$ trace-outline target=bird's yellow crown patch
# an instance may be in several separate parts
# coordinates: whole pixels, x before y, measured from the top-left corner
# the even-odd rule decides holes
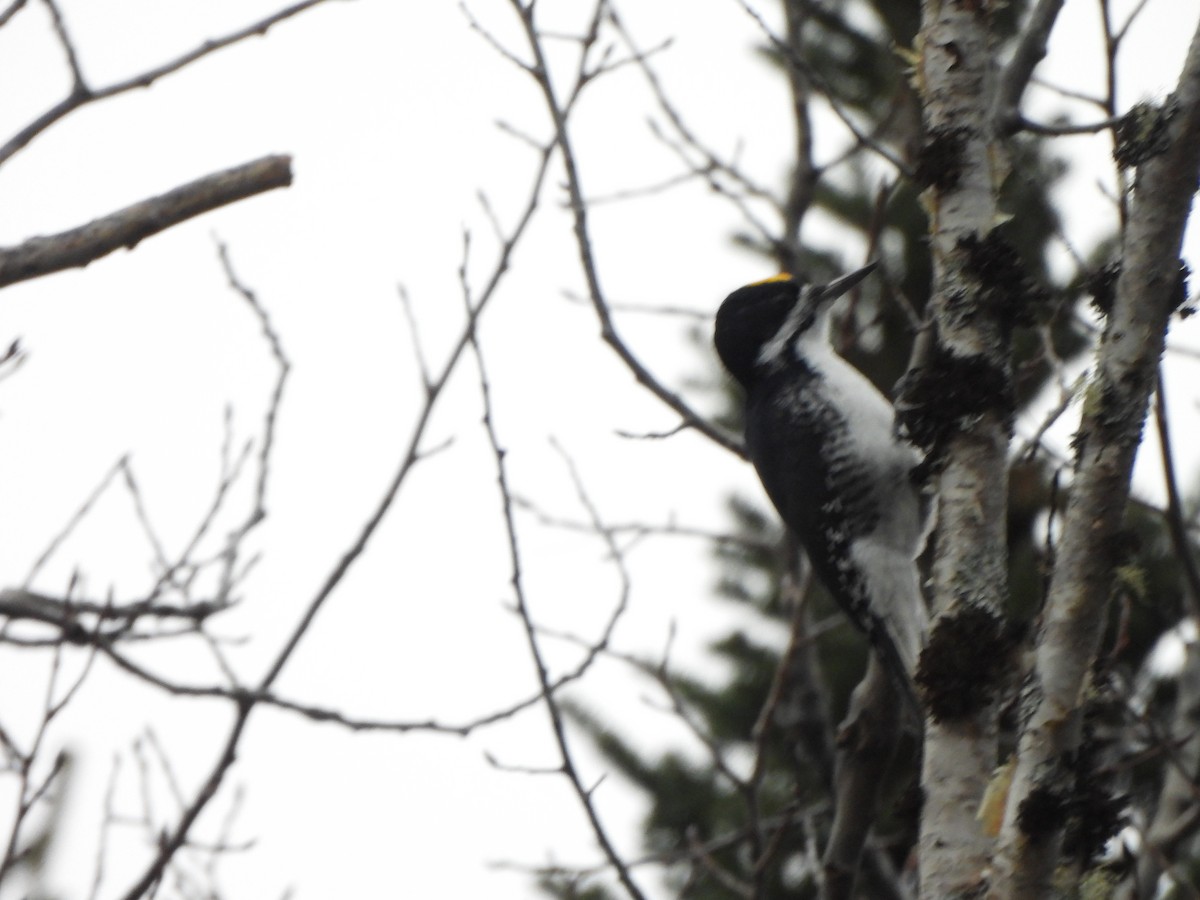
[[[782,272],[770,277],[753,282],[746,286],[750,287],[772,283],[790,281],[794,279],[792,273]]]

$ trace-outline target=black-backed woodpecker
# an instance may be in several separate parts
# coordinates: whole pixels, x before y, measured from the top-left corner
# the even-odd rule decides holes
[[[873,384],[834,350],[830,337],[830,309],[836,300],[864,279],[876,266],[872,264],[825,285],[808,284],[800,277],[782,275],[740,288],[723,300],[716,317],[714,344],[725,367],[745,390],[745,448],[767,493],[786,525],[804,546],[815,573],[849,618],[867,635],[880,659],[908,696],[915,699],[912,680],[929,622],[916,559],[922,550],[926,532],[922,500],[913,472],[922,460],[918,451],[895,434],[893,406]]]

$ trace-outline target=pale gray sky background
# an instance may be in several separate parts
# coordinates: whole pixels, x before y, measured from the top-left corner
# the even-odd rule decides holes
[[[366,518],[391,475],[421,398],[396,284],[408,287],[430,361],[439,363],[461,320],[458,281],[464,227],[473,235],[469,272],[478,287],[496,250],[476,193],[483,190],[505,224],[515,217],[533,173],[533,151],[495,126],[500,119],[541,139],[550,133],[534,85],[473,34],[457,4],[358,0],[321,7],[153,86],[79,112],[46,132],[0,172],[0,244],[62,230],[218,169],[277,151],[294,155],[295,185],[207,215],[87,267],[5,290],[0,345],[19,335],[30,358],[0,390],[0,587],[21,583],[32,561],[119,456],[130,452],[153,519],[176,549],[213,496],[225,405],[233,404],[237,441],[255,436],[274,373],[251,312],[226,288],[212,237],[227,243],[237,272],[266,305],[295,367],[280,421],[268,519],[253,543],[266,554],[221,633],[252,639],[233,653],[247,678],[255,677]],[[255,713],[226,790],[203,823],[219,822],[238,784],[247,792],[234,835],[257,845],[220,865],[228,897],[370,897],[528,897],[528,880],[487,865],[598,859],[565,781],[495,771],[485,751],[516,767],[555,764],[542,711],[537,710],[473,737],[357,735],[266,710]],[[471,364],[465,365],[436,415],[429,442],[454,441],[415,473],[369,551],[330,602],[278,685],[284,694],[365,716],[462,721],[532,692],[532,667],[508,602],[504,536]],[[660,442],[627,441],[614,433],[669,430],[675,418],[637,386],[602,344],[592,312],[562,295],[581,286],[557,176],[496,304],[481,325],[515,488],[555,514],[584,518],[552,436],[569,452],[606,520],[721,526],[721,499],[730,489],[759,490],[748,467],[689,433]],[[781,184],[789,136],[785,88],[753,54],[758,28],[734,0],[640,0],[617,5],[644,48],[675,38],[657,61],[689,124],[724,153],[736,148],[761,182]],[[124,803],[137,805],[131,739],[151,723],[189,791],[209,769],[228,717],[223,705],[169,699],[101,665],[52,737],[78,754],[66,827],[51,882],[70,898],[87,893],[104,788],[120,753]],[[648,198],[596,206],[593,218],[601,273],[612,300],[712,310],[730,288],[766,274],[760,261],[730,247],[737,214],[694,184]],[[118,80],[276,9],[264,1],[60,0],[91,83]],[[622,650],[657,651],[676,622],[675,658],[702,667],[704,641],[731,627],[735,612],[708,599],[713,572],[699,544],[667,539],[639,545],[629,557],[636,589],[617,636]],[[575,125],[586,189],[596,197],[678,175],[678,162],[644,124],[655,111],[632,67],[598,83],[582,102]],[[617,598],[618,580],[597,539],[547,529],[521,518],[529,592],[540,621],[594,637]],[[149,559],[125,497],[114,491],[59,554],[39,584],[60,591],[78,566],[92,595],[132,596],[147,584]],[[0,35],[0,129],[7,135],[65,94],[70,80],[43,6],[33,1]],[[1151,0],[1121,73],[1122,102],[1161,97],[1174,82],[1196,10],[1192,0]],[[619,665],[601,664],[582,694],[656,749],[683,737]],[[641,358],[667,383],[682,387],[709,364],[685,339],[687,323],[628,314],[619,320]],[[1093,4],[1067,4],[1045,77],[1095,90]],[[1091,165],[1071,181],[1072,239],[1085,250],[1112,213],[1095,179],[1105,173],[1106,138],[1064,141],[1061,153],[1091,152]],[[6,651],[0,658],[5,726],[37,711],[45,678],[45,657]],[[625,849],[636,849],[639,803],[611,779],[596,795]],[[122,890],[141,858],[139,834],[111,844],[106,895]],[[504,42],[520,40],[507,2],[475,0],[471,11]],[[146,662],[214,679],[201,652],[147,653]],[[580,3],[543,0],[539,9],[568,31]],[[1194,397],[1175,397],[1177,431],[1194,416]],[[820,140],[832,152],[842,137],[829,125]],[[578,743],[592,779],[604,767]],[[9,787],[0,782],[0,811],[12,808]]]

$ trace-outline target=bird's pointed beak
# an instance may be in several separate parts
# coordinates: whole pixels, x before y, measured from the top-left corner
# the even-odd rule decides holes
[[[866,266],[832,281],[822,289],[821,301],[822,307],[827,306],[857,285],[876,269],[878,262],[874,261]]]

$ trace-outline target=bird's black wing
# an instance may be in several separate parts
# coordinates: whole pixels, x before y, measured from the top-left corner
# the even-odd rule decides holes
[[[881,475],[862,454],[863,449],[845,442],[852,431],[836,420],[842,413],[823,395],[821,383],[793,369],[761,384],[749,396],[746,408],[746,448],[767,493],[785,523],[803,545],[818,578],[858,629],[865,633],[899,687],[919,711],[911,678],[924,637],[925,615],[913,558],[893,547],[873,545],[882,513],[877,503],[887,493],[878,482]],[[865,571],[856,564],[865,548],[876,551],[870,565],[877,569],[879,560],[890,561],[885,571]]]
[[[847,431],[830,421],[841,414],[822,398],[818,383],[805,383],[805,376],[794,371],[766,381],[749,397],[745,412],[747,453],[780,517],[805,547],[823,583],[844,607],[859,627],[866,630],[866,623],[860,620],[857,599],[861,586],[855,584],[855,573],[836,568],[831,561],[848,559],[849,542],[873,529],[876,515],[870,503],[871,478],[863,463],[854,457],[854,448],[833,446],[834,436]]]

